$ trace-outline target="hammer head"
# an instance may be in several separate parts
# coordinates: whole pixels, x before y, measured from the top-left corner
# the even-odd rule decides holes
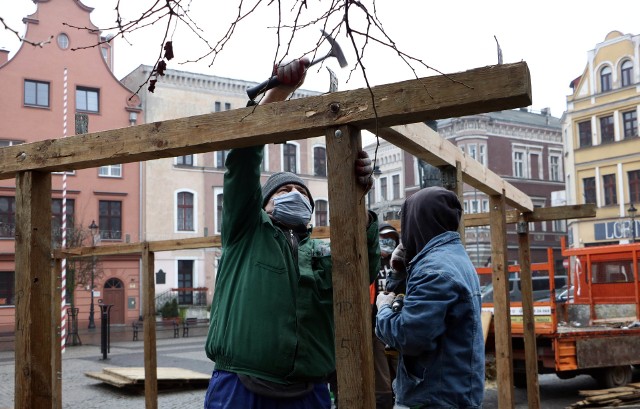
[[[341,68],[346,67],[348,63],[339,45],[336,40],[323,30],[321,30],[322,34],[331,45],[331,50],[328,55],[336,58]]]

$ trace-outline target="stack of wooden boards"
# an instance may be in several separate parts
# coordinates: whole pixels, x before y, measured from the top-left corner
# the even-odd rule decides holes
[[[599,390],[585,390],[579,391],[579,395],[584,398],[584,399],[575,403],[568,407],[570,409],[600,407],[623,407],[629,405],[635,405],[640,404],[640,383],[631,383],[626,386]]]
[[[86,372],[85,375],[92,378],[120,388],[127,387],[144,387],[145,377],[144,368],[138,367],[127,368],[123,367],[111,367],[107,368],[103,368],[102,372]],[[183,386],[187,384],[193,387],[207,387],[210,379],[210,375],[180,368],[164,367],[159,367],[157,370],[157,380],[159,389]]]

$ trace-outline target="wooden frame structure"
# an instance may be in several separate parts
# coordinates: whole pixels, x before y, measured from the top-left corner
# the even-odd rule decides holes
[[[124,163],[307,138],[325,134],[327,146],[332,247],[337,367],[341,406],[366,409],[374,407],[373,374],[367,281],[367,266],[363,193],[354,183],[352,164],[361,145],[360,129],[370,130],[416,156],[436,166],[454,166],[459,178],[491,196],[491,214],[483,219],[467,218],[466,223],[490,224],[494,251],[495,320],[499,385],[499,404],[501,408],[513,407],[513,397],[506,259],[506,204],[515,207],[520,221],[537,214],[529,198],[418,122],[528,106],[531,102],[530,75],[525,62],[479,68],[455,74],[430,77],[380,86],[258,106],[8,147],[0,149],[0,179],[16,178],[16,331],[15,408],[61,408],[59,333],[59,289],[51,269],[50,215],[51,177],[49,173]],[[112,254],[116,251],[140,252],[143,260],[142,284],[146,295],[153,289],[153,253],[167,249],[213,245],[212,237],[192,241],[139,243],[126,250],[112,246],[69,250],[67,254],[82,255]],[[146,408],[157,408],[157,385],[155,381],[155,336],[152,325],[144,325],[146,371]],[[142,301],[144,318],[154,315],[153,299],[149,295]],[[567,209],[561,218],[580,218]],[[68,255],[56,252],[56,258]]]

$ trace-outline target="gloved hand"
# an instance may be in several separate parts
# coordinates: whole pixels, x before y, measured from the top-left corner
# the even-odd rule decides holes
[[[401,242],[395,249],[392,254],[390,262],[392,269],[396,272],[398,277],[406,276],[405,254],[405,250]]]
[[[274,66],[273,75],[275,75],[280,83],[277,87],[273,88],[266,93],[261,103],[275,102],[284,100],[300,86],[301,86],[304,81],[306,75],[306,71],[309,64],[309,59],[305,57],[294,60]]]
[[[362,150],[358,152],[358,158],[355,164],[355,171],[357,179],[357,183],[361,185],[364,189],[366,194],[373,185],[372,171],[373,169],[371,160],[366,152]]]
[[[387,305],[391,306],[392,303],[395,298],[395,293],[391,292],[388,293],[384,292],[380,292],[377,297],[376,302],[376,306],[379,311],[383,307],[381,306]]]

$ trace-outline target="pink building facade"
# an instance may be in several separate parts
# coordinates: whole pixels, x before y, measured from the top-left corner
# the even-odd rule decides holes
[[[0,52],[0,147],[130,126],[142,119],[138,98],[130,98],[132,94],[112,73],[113,49],[110,43],[100,44],[100,31],[90,22],[91,9],[77,0],[34,0],[38,10],[23,19],[26,25],[25,39],[36,42],[52,37],[51,41],[42,48],[23,43],[10,59],[7,51]],[[135,242],[140,240],[141,182],[139,162],[81,170],[52,176],[52,223],[54,248],[61,245],[63,212],[62,199],[66,196],[67,246]],[[111,305],[111,324],[127,324],[140,316],[140,256],[117,256],[89,260],[76,265],[75,286],[72,280],[71,263],[67,264],[67,279],[70,284],[65,298],[78,309],[79,328],[88,328],[93,297],[95,326],[100,327],[99,301]],[[0,327],[4,332],[14,326],[15,240],[15,180],[0,180]],[[89,227],[94,222],[100,234],[92,235]],[[73,29],[63,23],[91,29],[87,30]],[[85,49],[73,49],[94,45]],[[94,289],[92,298],[91,279]],[[66,178],[66,189],[62,188]]]

